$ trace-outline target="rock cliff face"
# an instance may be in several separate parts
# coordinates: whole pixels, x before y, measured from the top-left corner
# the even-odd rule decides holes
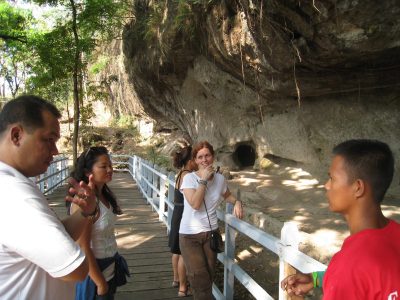
[[[178,129],[191,141],[207,139],[216,147],[218,159],[231,167],[241,167],[253,165],[256,159],[267,158],[300,166],[318,176],[326,172],[326,165],[333,145],[348,138],[374,138],[389,142],[398,158],[400,153],[399,139],[400,133],[400,2],[396,0],[377,1],[373,0],[280,1],[276,0],[166,1],[135,1],[135,21],[124,28],[123,49],[125,68],[134,93],[146,112],[158,122],[158,128]],[[396,178],[395,188],[400,184]],[[397,174],[400,166],[397,162]]]

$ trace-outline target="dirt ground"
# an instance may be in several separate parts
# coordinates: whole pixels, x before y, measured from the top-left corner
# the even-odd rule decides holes
[[[326,265],[334,253],[338,251],[343,241],[349,234],[346,223],[341,215],[330,212],[325,194],[324,182],[320,182],[301,169],[277,165],[273,165],[263,171],[257,171],[250,169],[230,173],[233,177],[229,182],[230,189],[235,193],[240,189],[241,198],[245,204],[245,209],[264,213],[279,226],[283,226],[283,222],[292,221],[296,223],[300,231],[304,232],[300,248],[304,252]],[[278,270],[279,264],[278,257],[247,238],[239,235],[236,253],[239,265],[254,276],[257,282],[266,289],[276,300],[278,297]],[[382,208],[385,215],[400,222],[400,213],[399,186],[393,187],[394,182],[383,203]],[[253,299],[238,283],[236,299]],[[309,299],[320,299],[320,292],[310,296]],[[271,229],[273,236],[280,236],[275,227]]]

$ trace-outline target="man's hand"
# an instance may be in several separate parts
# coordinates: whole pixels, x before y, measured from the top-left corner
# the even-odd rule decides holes
[[[68,194],[65,198],[66,201],[69,201],[77,205],[81,208],[82,212],[86,214],[91,214],[95,211],[97,203],[96,204],[95,185],[93,179],[93,175],[90,175],[88,184],[82,181],[78,183],[75,179],[71,178],[68,180],[71,185],[68,191],[69,195]]]
[[[297,274],[291,275],[282,280],[281,284],[281,288],[287,292],[290,296],[294,295],[298,296],[302,296],[306,294],[313,289],[313,279],[311,274],[305,274],[299,273]]]

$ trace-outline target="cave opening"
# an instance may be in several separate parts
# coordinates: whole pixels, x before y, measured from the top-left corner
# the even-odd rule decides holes
[[[235,150],[233,153],[233,159],[235,163],[239,168],[243,168],[247,167],[254,166],[256,158],[256,153],[254,145],[251,143],[242,143],[237,145]]]

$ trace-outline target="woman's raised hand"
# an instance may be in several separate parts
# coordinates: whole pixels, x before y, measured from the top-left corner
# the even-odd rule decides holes
[[[212,165],[210,165],[205,168],[199,170],[199,175],[202,180],[207,180],[211,179],[211,178],[215,171]]]

